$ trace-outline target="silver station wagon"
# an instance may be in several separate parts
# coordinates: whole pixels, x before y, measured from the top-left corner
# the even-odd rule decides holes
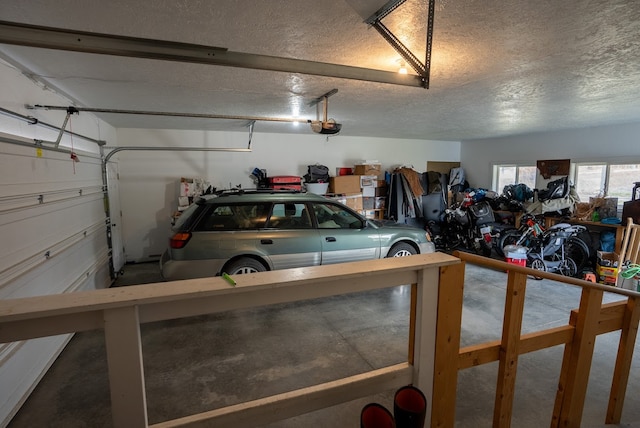
[[[333,200],[315,194],[272,190],[222,192],[216,196],[201,199],[185,210],[174,225],[169,247],[162,257],[160,263],[163,277],[168,280],[215,276],[224,273],[231,275],[271,270],[412,255],[433,252],[434,247],[424,230],[406,225],[366,219],[355,211]]]

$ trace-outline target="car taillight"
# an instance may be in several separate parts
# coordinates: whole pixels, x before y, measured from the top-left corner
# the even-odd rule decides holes
[[[175,249],[180,249],[184,247],[187,243],[191,237],[191,233],[183,232],[179,232],[181,233],[176,233],[170,240],[170,248]]]

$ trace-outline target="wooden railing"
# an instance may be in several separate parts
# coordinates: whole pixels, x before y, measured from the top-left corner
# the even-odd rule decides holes
[[[458,288],[442,289],[440,294],[437,336],[436,366],[433,393],[435,400],[431,427],[450,427],[454,425],[457,376],[458,371],[483,364],[498,361],[499,366],[494,408],[493,427],[510,427],[518,359],[519,355],[563,344],[565,348],[550,427],[580,427],[596,336],[617,330],[621,332],[605,423],[616,424],[620,422],[640,316],[639,300],[640,293],[568,277],[533,270],[465,253],[454,253],[464,261],[503,271],[508,270],[502,338],[496,341],[479,344],[460,349],[460,330],[462,310],[462,290]],[[535,277],[541,277],[577,286],[582,288],[579,308],[571,312],[568,325],[521,335],[527,276],[535,273]],[[626,296],[626,300],[603,305],[603,296],[606,291]]]
[[[621,335],[605,423],[620,422],[640,316],[639,293],[546,273],[464,253],[454,254],[459,258],[439,253],[418,256],[277,271],[237,276],[235,288],[220,277],[142,285],[85,292],[0,301],[0,343],[95,329],[104,329],[107,352],[114,427],[148,427],[148,422],[139,324],[156,321],[383,288],[412,283],[408,359],[404,363],[293,391],[155,424],[154,427],[200,426],[206,423],[221,427],[245,427],[272,422],[413,383],[424,392],[428,401],[428,417],[432,427],[453,427],[455,423],[456,390],[458,371],[492,362],[499,361],[493,426],[510,427],[518,359],[524,353],[564,344],[565,348],[551,423],[551,427],[580,427],[596,335],[619,330]],[[508,271],[502,336],[500,340],[460,348],[465,262]],[[527,276],[535,273],[539,276],[583,288],[579,308],[572,311],[568,325],[521,335]],[[605,290],[628,297],[623,301],[602,305]]]
[[[114,427],[148,427],[148,421],[141,345],[140,324],[150,322],[266,305],[383,288],[412,283],[409,348],[407,362],[309,387],[156,424],[153,427],[202,426],[205,422],[218,427],[247,427],[276,421],[413,383],[424,391],[430,406],[435,353],[437,301],[440,290],[457,287],[462,289],[463,270],[459,259],[442,253],[276,271],[236,276],[236,287],[219,277],[151,284],[11,300],[0,300],[0,343],[104,328]]]

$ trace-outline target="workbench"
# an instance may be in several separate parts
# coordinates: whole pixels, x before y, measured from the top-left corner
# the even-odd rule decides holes
[[[614,251],[616,254],[620,254],[626,225],[618,224],[609,224],[598,222],[574,219],[568,219],[561,217],[545,217],[545,227],[546,229],[558,223],[566,223],[585,226],[589,231],[600,232],[607,230],[615,232],[615,244]]]

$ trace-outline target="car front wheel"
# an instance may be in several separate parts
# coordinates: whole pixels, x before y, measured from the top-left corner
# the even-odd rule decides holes
[[[387,256],[388,257],[402,257],[409,256],[417,254],[416,250],[411,244],[401,242],[393,245]]]
[[[267,270],[263,264],[257,260],[247,257],[242,257],[228,264],[224,270],[227,274],[232,275],[253,273],[258,272],[262,272]]]

